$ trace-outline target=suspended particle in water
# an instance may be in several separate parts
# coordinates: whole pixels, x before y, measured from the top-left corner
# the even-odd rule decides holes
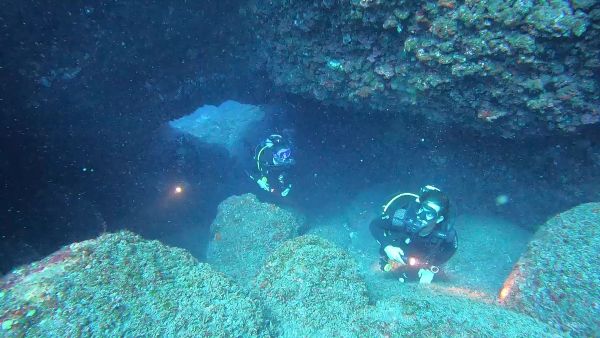
[[[500,195],[498,195],[495,200],[497,206],[501,206],[506,204],[508,203],[510,199],[509,199],[508,195],[502,194]]]

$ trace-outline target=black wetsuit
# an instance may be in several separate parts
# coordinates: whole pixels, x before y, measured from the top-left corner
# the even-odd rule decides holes
[[[269,148],[262,145],[258,147],[255,156],[255,167],[254,172],[257,172],[254,176],[256,180],[266,177],[271,193],[280,194],[286,189],[292,187],[288,179],[289,172],[293,166],[292,164],[282,164],[276,165],[273,161],[273,154],[286,146],[282,144],[276,144]]]
[[[370,225],[370,230],[373,236],[380,244],[380,252],[382,256],[382,267],[388,262],[388,258],[385,253],[384,248],[389,245],[401,248],[404,253],[403,261],[408,264],[410,260],[416,264],[408,265],[398,270],[400,273],[410,280],[418,279],[418,271],[423,268],[428,269],[432,266],[438,266],[444,263],[450,259],[457,249],[458,244],[456,231],[448,224],[447,220],[440,222],[428,236],[421,236],[408,232],[405,227],[406,223],[416,220],[416,213],[420,206],[411,195],[401,198],[390,206],[383,215],[373,220]],[[394,213],[400,208],[407,210],[403,223],[399,226],[393,226],[392,220]]]

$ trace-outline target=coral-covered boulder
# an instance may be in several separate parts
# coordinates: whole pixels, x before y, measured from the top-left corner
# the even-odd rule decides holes
[[[328,241],[316,236],[306,235],[287,241],[268,258],[255,282],[255,286],[269,308],[280,331],[279,334],[287,336],[337,336],[349,334],[352,330],[350,323],[356,319],[355,315],[367,306],[368,302],[366,285],[360,276],[355,262],[348,253],[338,248]]]
[[[207,261],[215,267],[232,277],[242,285],[249,283],[256,275],[267,257],[282,243],[286,240],[297,236],[303,222],[302,218],[291,212],[272,204],[260,202],[253,193],[229,197],[219,205],[217,215],[211,226],[212,239],[207,250]]]
[[[502,290],[500,296],[506,305],[533,316],[575,336],[594,336],[600,334],[600,273],[598,267],[598,260],[600,252],[600,203],[588,203],[576,207],[552,218],[537,231],[526,252],[518,261]]]
[[[165,246],[156,241],[147,241],[128,231],[100,236],[96,239],[69,245],[45,259],[14,271],[3,278],[0,283],[0,336],[63,337],[97,336],[114,337],[126,336],[147,337],[172,336],[216,336],[220,337],[243,336],[260,336],[267,333],[263,328],[264,319],[261,308],[228,278],[204,263],[199,263],[186,251]]]

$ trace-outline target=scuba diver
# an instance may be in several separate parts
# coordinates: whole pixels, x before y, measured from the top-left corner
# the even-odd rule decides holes
[[[381,260],[380,267],[384,272],[393,272],[398,275],[401,282],[419,280],[420,283],[430,283],[439,271],[439,266],[449,260],[458,248],[457,233],[448,221],[449,200],[446,195],[434,186],[427,185],[421,189],[420,194],[402,193],[395,196],[384,206],[382,215],[371,222],[370,231],[380,245]]]
[[[286,197],[292,188],[292,184],[288,182],[288,176],[289,170],[294,166],[295,161],[292,155],[292,143],[290,139],[278,134],[273,134],[255,148],[254,161],[255,159],[255,175],[248,174],[250,178],[258,184],[261,189],[271,193]]]

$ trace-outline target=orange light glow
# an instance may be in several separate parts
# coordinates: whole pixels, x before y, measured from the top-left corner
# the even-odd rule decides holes
[[[500,301],[503,301],[509,294],[510,290],[511,289],[507,286],[501,289],[499,296]]]
[[[513,268],[513,270],[505,281],[502,288],[499,293],[498,296],[498,300],[501,302],[505,301],[507,297],[511,294],[518,278],[519,280],[521,275],[520,266],[518,265]]]
[[[418,262],[418,260],[414,257],[410,257],[408,261],[409,265],[412,266],[416,265]]]
[[[176,186],[174,190],[175,195],[176,194],[179,194],[183,192],[183,188],[180,186]]]

